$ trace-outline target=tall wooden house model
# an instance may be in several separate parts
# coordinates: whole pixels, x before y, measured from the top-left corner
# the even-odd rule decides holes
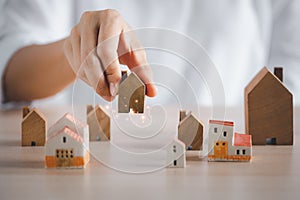
[[[23,110],[23,117],[21,127],[21,136],[22,146],[43,146],[45,145],[46,137],[46,121],[44,117],[36,108],[32,109],[28,107],[24,107]]]
[[[276,76],[265,67],[252,79],[252,80],[245,89],[245,117],[246,133],[251,134],[253,141],[253,145],[277,144],[278,145],[293,145],[293,97],[290,91],[286,88],[282,82],[282,68],[275,68],[275,72]]]

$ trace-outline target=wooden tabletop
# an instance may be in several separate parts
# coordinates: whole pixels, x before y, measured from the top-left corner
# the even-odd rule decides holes
[[[104,162],[96,156],[97,146],[92,152],[92,159],[85,170],[62,170],[44,169],[44,147],[20,147],[20,141],[21,135],[20,131],[21,111],[0,112],[0,200],[13,199],[121,199],[236,199],[242,200],[247,199],[300,199],[300,145],[297,140],[300,136],[299,128],[300,120],[299,109],[295,109],[295,146],[253,146],[253,160],[249,163],[235,163],[207,162],[206,158],[199,159],[198,154],[192,153],[188,154],[187,165],[185,169],[175,169],[167,168],[157,169],[152,172],[132,173],[125,173],[121,165],[119,169]],[[69,109],[48,109],[41,110],[46,116],[50,125]]]

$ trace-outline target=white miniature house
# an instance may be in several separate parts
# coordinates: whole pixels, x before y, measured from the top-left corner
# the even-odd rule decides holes
[[[208,146],[209,150],[208,159],[210,161],[250,161],[252,156],[252,142],[251,135],[245,134],[234,133],[234,123],[227,121],[209,120],[209,142]]]
[[[47,168],[84,168],[89,161],[89,140],[88,125],[76,119],[70,114],[66,114],[52,126],[48,129],[48,138],[46,143],[45,156],[45,164]]]

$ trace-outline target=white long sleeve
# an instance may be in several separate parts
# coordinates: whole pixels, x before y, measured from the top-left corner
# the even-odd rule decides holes
[[[3,76],[5,68],[13,54],[18,50],[23,47],[34,44],[43,44],[55,41],[64,37],[68,34],[71,26],[73,14],[73,8],[71,0],[66,0],[62,1],[58,0],[50,0],[52,1],[44,0],[0,0],[0,65],[1,85],[0,94],[1,102],[4,102],[3,91]],[[3,105],[5,107],[11,107],[11,104]]]

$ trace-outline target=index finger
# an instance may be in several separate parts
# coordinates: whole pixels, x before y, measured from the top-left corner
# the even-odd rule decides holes
[[[146,86],[146,92],[147,96],[152,97],[156,96],[157,91],[155,86],[153,82],[153,78],[152,71],[147,61],[146,55],[145,51],[143,47],[140,43],[133,31],[129,31],[125,32],[122,32],[120,36],[120,40],[119,45],[118,52],[120,63],[123,64],[127,65],[131,71],[135,72],[144,83]]]

